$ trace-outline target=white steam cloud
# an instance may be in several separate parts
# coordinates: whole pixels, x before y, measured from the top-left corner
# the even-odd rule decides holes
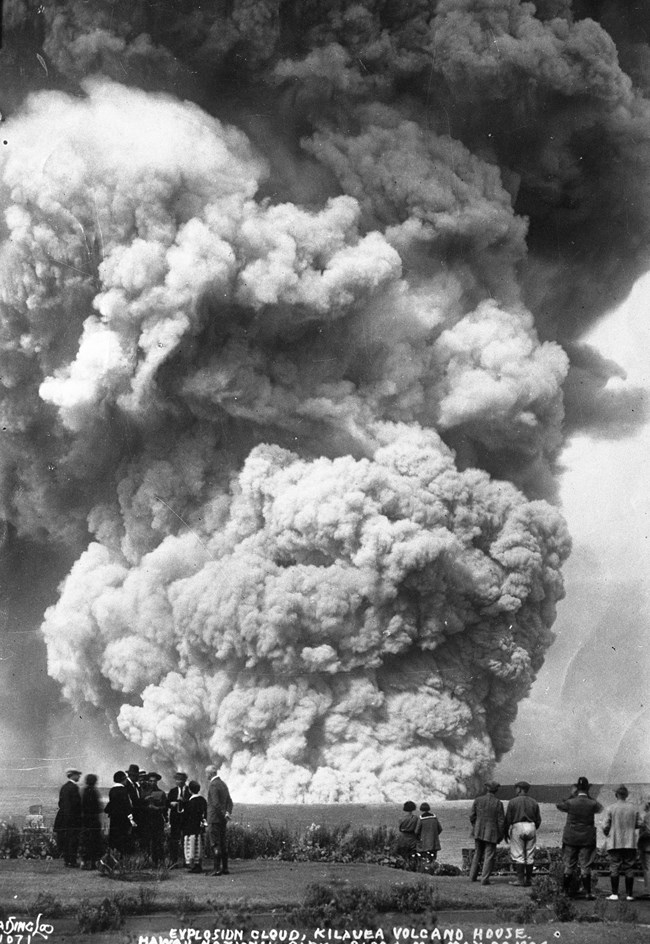
[[[61,87],[34,93],[5,122],[0,191],[4,212],[0,338],[3,514],[18,535],[82,550],[43,622],[49,671],[71,703],[101,707],[125,736],[164,764],[196,767],[216,757],[240,799],[395,800],[412,788],[443,796],[471,791],[512,744],[510,727],[548,649],[570,543],[562,518],[552,504],[569,358],[550,330],[539,334],[530,273],[553,270],[543,252],[526,261],[528,221],[513,208],[519,189],[533,190],[550,160],[557,170],[552,187],[573,186],[568,127],[590,123],[565,114],[558,148],[519,141],[510,162],[500,159],[501,141],[479,141],[478,119],[467,119],[467,140],[440,119],[450,100],[490,99],[499,134],[513,77],[527,76],[531,96],[581,96],[614,134],[636,120],[631,80],[618,67],[613,42],[595,22],[537,16],[531,4],[442,2],[379,24],[375,4],[323,5],[301,23],[301,49],[287,55],[289,20],[276,4],[236,3],[228,20],[182,5],[177,23],[141,25],[146,16],[136,3],[133,23],[96,4],[56,3],[45,15],[45,52]],[[263,96],[290,117],[285,124],[237,118],[236,96],[223,77],[237,48],[248,52],[242,81],[252,104]],[[159,69],[192,88],[189,66],[224,88],[211,109],[170,95]],[[548,296],[537,292],[542,325],[550,324]],[[116,62],[129,63],[128,85],[116,81]],[[29,21],[29,5],[14,5],[16,23]],[[424,104],[416,95],[425,66],[428,84]],[[502,36],[496,64],[491,36]]]

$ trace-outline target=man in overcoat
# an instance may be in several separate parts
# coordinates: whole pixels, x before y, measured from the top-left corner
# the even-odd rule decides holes
[[[489,878],[494,866],[497,845],[504,838],[505,826],[505,815],[502,803],[495,797],[500,785],[494,781],[489,781],[485,786],[485,793],[474,800],[470,816],[470,821],[473,828],[472,832],[475,843],[475,849],[471,864],[469,876],[471,881],[477,881],[480,862],[483,858],[483,867],[481,875],[481,885],[490,885]]]
[[[562,837],[563,848],[564,892],[570,895],[575,882],[577,871],[579,867],[586,898],[592,901],[591,871],[596,852],[597,835],[594,816],[604,809],[599,802],[589,796],[589,780],[585,777],[579,777],[576,783],[575,794],[557,804],[557,810],[568,813]]]
[[[208,783],[207,806],[207,816],[208,832],[213,855],[214,869],[211,875],[228,875],[227,824],[232,812],[233,804],[227,785],[218,775],[218,770],[216,766],[210,764],[205,771]]]
[[[78,868],[77,855],[80,833],[82,825],[82,810],[81,795],[78,784],[81,774],[79,770],[70,767],[66,772],[67,781],[60,788],[58,810],[54,826],[57,836],[59,847],[66,867]]]
[[[643,824],[643,817],[627,800],[630,791],[622,783],[615,792],[616,802],[607,808],[602,830],[608,840],[608,856],[610,863],[611,900],[618,900],[620,873],[625,876],[626,896],[628,901],[633,900],[634,870],[637,852],[636,832]]]

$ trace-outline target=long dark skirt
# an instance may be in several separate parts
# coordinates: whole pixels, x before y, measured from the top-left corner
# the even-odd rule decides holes
[[[108,841],[109,848],[119,854],[123,854],[129,851],[130,842],[131,828],[128,818],[116,816],[110,817],[110,825]]]
[[[104,839],[102,833],[102,828],[99,816],[93,817],[84,817],[81,833],[79,851],[81,859],[87,863],[92,863],[98,861],[103,854],[105,847]]]

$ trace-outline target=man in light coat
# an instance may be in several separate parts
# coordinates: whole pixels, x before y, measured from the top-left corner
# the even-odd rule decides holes
[[[213,855],[214,869],[212,875],[217,876],[229,874],[228,867],[227,832],[227,824],[232,812],[233,804],[228,788],[224,781],[219,778],[217,766],[210,765],[205,770],[206,778],[208,782],[207,807],[207,815],[208,833]]]
[[[475,850],[470,869],[469,877],[472,882],[477,880],[480,860],[483,859],[483,867],[481,875],[481,885],[490,885],[489,877],[494,866],[497,844],[504,838],[505,826],[505,817],[503,805],[496,797],[500,785],[493,780],[485,784],[485,794],[474,800],[470,816],[475,844]]]
[[[608,840],[608,857],[610,861],[611,894],[607,897],[611,900],[618,900],[620,873],[625,876],[626,896],[628,901],[633,900],[634,868],[636,857],[636,830],[642,826],[643,820],[640,813],[627,802],[629,791],[625,785],[620,785],[615,792],[616,802],[607,808],[603,827],[603,831]]]

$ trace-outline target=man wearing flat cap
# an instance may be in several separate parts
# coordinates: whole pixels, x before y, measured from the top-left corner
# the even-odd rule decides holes
[[[497,844],[504,838],[505,818],[503,806],[496,796],[500,786],[496,781],[490,781],[485,784],[485,793],[474,800],[470,816],[475,844],[475,849],[470,868],[469,877],[471,881],[477,881],[480,862],[483,858],[483,867],[481,875],[481,884],[486,885],[490,884],[489,878],[495,862]]]
[[[174,785],[167,794],[167,806],[170,826],[169,841],[169,852],[172,865],[177,864],[183,865],[182,841],[182,829],[181,825],[183,809],[190,795],[187,783],[187,773],[179,771],[174,774]]]
[[[636,847],[636,832],[643,824],[643,818],[633,805],[627,802],[629,792],[627,787],[622,784],[615,790],[616,802],[607,808],[602,830],[608,841],[608,856],[610,864],[611,900],[618,900],[620,875],[624,874],[627,901],[633,900],[634,870],[637,852]]]
[[[60,788],[58,810],[54,825],[54,830],[57,836],[57,842],[65,867],[78,868],[77,853],[82,822],[82,811],[81,796],[78,784],[81,774],[76,768],[70,768],[66,770],[67,781]]]
[[[521,780],[515,784],[516,796],[508,802],[505,819],[505,837],[510,843],[510,853],[516,870],[516,880],[510,884],[517,886],[530,886],[532,882],[534,852],[536,845],[536,833],[541,823],[540,807],[536,800],[529,796],[530,785],[527,781]]]
[[[594,816],[604,809],[599,802],[589,796],[590,785],[587,778],[582,776],[577,779],[574,791],[571,796],[556,805],[557,809],[568,814],[562,836],[563,850],[564,890],[566,894],[575,897],[572,891],[579,868],[585,894],[587,900],[594,900],[591,882],[591,871],[596,852],[597,835]]]

